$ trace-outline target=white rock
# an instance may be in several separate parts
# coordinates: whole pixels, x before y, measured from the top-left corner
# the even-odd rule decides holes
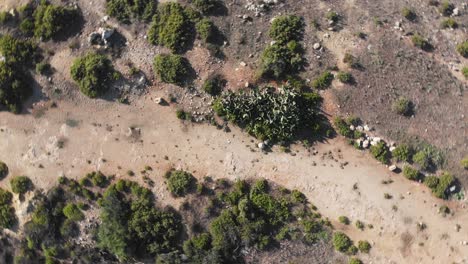
[[[364,140],[363,142],[363,146],[362,144],[363,148],[368,148],[369,146],[369,141],[368,140]]]
[[[392,152],[397,148],[393,146],[392,146],[388,149]]]
[[[363,127],[359,125],[359,126],[356,127],[356,130],[361,132],[365,129]]]
[[[158,97],[154,100],[157,104],[161,105],[164,104],[165,100],[163,98],[159,97]]]
[[[240,64],[241,66],[246,67],[247,65],[247,63],[243,61],[241,61]]]
[[[461,14],[460,13],[459,8],[454,8],[452,14],[453,16],[457,16]]]
[[[391,165],[390,167],[389,165],[389,170],[393,172],[394,171],[398,168],[397,167],[396,165]]]
[[[259,142],[261,143],[257,143],[259,144],[257,145],[259,149],[263,150],[265,147],[264,143],[263,142]]]
[[[314,49],[317,50],[321,48],[321,45],[319,43],[315,43],[313,46]]]
[[[381,140],[382,139],[378,137],[374,137],[373,140],[375,142],[379,143]]]
[[[350,125],[350,127],[349,127],[351,131],[354,131],[355,129],[354,125]]]
[[[450,187],[449,191],[450,189],[450,192],[453,192],[451,193],[455,192],[456,188],[455,184],[454,186]]]
[[[364,125],[364,127],[363,127],[365,131],[371,131],[371,129],[368,125]]]

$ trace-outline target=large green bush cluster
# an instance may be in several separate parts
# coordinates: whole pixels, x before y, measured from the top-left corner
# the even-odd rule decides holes
[[[39,38],[46,40],[57,37],[60,35],[67,34],[71,28],[79,19],[80,15],[79,10],[50,4],[45,1],[37,7],[34,12],[34,35]]]
[[[104,94],[110,87],[111,82],[114,80],[114,75],[115,71],[110,60],[104,55],[93,53],[88,53],[87,55],[77,58],[73,63],[71,69],[71,75],[73,79],[78,85],[82,93],[91,98],[95,98]]]
[[[420,172],[416,169],[408,165],[405,165],[403,169],[403,174],[407,179],[415,181],[419,180],[421,177],[421,176]]]
[[[193,175],[187,172],[180,170],[174,170],[169,173],[168,178],[168,187],[170,191],[174,196],[178,197],[185,196],[195,184],[196,180],[193,176]]]
[[[125,0],[107,0],[106,9],[109,15],[116,18],[123,23],[131,23],[133,19],[146,21],[146,22],[150,21],[153,16],[156,12],[157,8],[157,0],[137,0],[133,1]]]
[[[405,144],[399,144],[392,152],[392,156],[398,161],[403,161],[407,162],[411,161],[413,153],[413,150],[409,145]]]
[[[219,116],[226,116],[228,120],[232,121],[244,128],[251,134],[260,139],[269,139],[275,141],[286,141],[293,140],[299,130],[303,128],[312,128],[314,133],[319,130],[322,120],[319,109],[322,101],[320,96],[315,93],[309,93],[301,94],[286,86],[281,88],[281,92],[277,92],[274,88],[268,87],[254,89],[237,93],[230,92],[226,93],[215,101],[213,107]]]
[[[375,145],[370,147],[370,151],[371,153],[376,159],[384,164],[388,164],[390,160],[391,156],[391,152],[389,150],[387,145],[382,141],[381,141]]]
[[[4,228],[11,228],[14,224],[16,220],[15,212],[14,208],[11,205],[12,199],[13,197],[11,193],[1,188],[0,189],[0,230]]]
[[[304,51],[302,46],[299,42],[303,37],[305,24],[302,18],[294,15],[276,17],[269,31],[270,36],[274,41],[274,43],[266,48],[261,57],[260,74],[262,78],[283,79],[290,75],[296,74],[304,68],[305,60],[303,57]]]
[[[438,183],[436,187],[431,189],[436,197],[444,199],[447,199],[448,195],[447,191],[455,182],[455,178],[449,173],[448,172],[444,172],[439,178],[439,179]]]
[[[153,18],[148,34],[148,38],[151,43],[155,45],[161,45],[166,47],[177,53],[180,53],[184,51],[193,43],[194,35],[194,25],[187,13],[187,9],[178,3],[170,2],[162,4],[158,7],[157,11]]]
[[[335,250],[336,250],[340,252],[347,252],[349,249],[353,244],[352,240],[345,234],[342,232],[335,232],[333,235],[333,243]]]
[[[13,192],[19,194],[23,194],[33,189],[33,184],[31,180],[28,177],[24,176],[16,176],[12,178],[11,177],[10,184]]]
[[[188,75],[190,74],[191,68],[189,61],[185,58],[179,55],[171,54],[163,54],[161,55],[157,55],[154,60],[154,70],[157,75],[163,82],[175,84],[182,85],[186,82],[189,77]]]
[[[5,59],[0,62],[0,106],[6,107],[9,111],[17,113],[20,112],[22,104],[30,95],[33,91],[29,82],[31,78],[29,74],[29,70],[33,65],[36,54],[36,47],[32,42],[19,40],[8,35],[0,36],[0,55]]]

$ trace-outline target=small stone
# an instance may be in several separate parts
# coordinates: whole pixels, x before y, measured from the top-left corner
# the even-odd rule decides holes
[[[259,144],[257,145],[259,149],[263,150],[265,147],[264,143],[263,142],[259,142],[261,143],[257,143]]]
[[[321,48],[321,45],[319,43],[315,43],[313,46],[314,49],[317,50]]]
[[[393,172],[394,171],[398,168],[397,167],[396,165],[391,165],[390,167],[389,165],[389,170]]]
[[[246,67],[247,65],[247,63],[243,61],[241,61],[240,64],[241,66]]]

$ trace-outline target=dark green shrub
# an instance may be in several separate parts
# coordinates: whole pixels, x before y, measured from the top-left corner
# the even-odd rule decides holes
[[[348,217],[344,216],[340,216],[338,219],[340,223],[347,225],[351,224],[350,223],[350,221]]]
[[[79,233],[79,228],[75,221],[74,221],[70,219],[66,219],[60,228],[60,234],[64,237],[68,238],[69,237],[76,237]]]
[[[340,117],[335,117],[334,120],[334,125],[336,128],[339,134],[348,138],[353,138],[354,134],[347,122],[342,118]]]
[[[360,259],[353,257],[354,258],[350,258],[349,263],[350,264],[363,264],[363,263]]]
[[[77,205],[73,203],[68,203],[63,209],[63,213],[66,217],[72,221],[79,221],[83,220],[85,216],[84,216],[83,212],[79,209]]]
[[[198,35],[200,39],[207,43],[212,41],[215,36],[216,32],[216,30],[215,26],[212,21],[206,18],[202,19],[196,23],[196,30]]]
[[[10,21],[11,21],[13,17],[12,16],[9,12],[5,11],[1,11],[3,12],[0,12],[0,25],[4,25]]]
[[[350,247],[352,246],[352,242],[350,238],[345,234],[341,232],[335,232],[332,239],[335,250],[339,251],[340,252],[347,252]]]
[[[460,55],[461,55],[466,58],[468,58],[468,40],[467,40],[463,42],[459,44],[458,44],[456,48]]]
[[[208,78],[204,83],[202,87],[203,90],[207,93],[213,96],[216,96],[220,94],[223,88],[225,81],[221,75],[215,75],[213,76]]]
[[[302,57],[304,52],[302,47],[299,43],[295,41],[291,41],[286,45],[276,43],[267,47],[263,52],[261,56],[260,67],[260,73],[261,77],[266,78],[277,79],[284,79],[289,75],[293,75],[299,73],[303,68],[306,60]]]
[[[413,157],[413,161],[417,164],[418,164],[421,169],[423,170],[427,170],[431,168],[432,164],[431,156],[425,151],[418,151]]]
[[[182,197],[186,195],[194,185],[196,181],[196,179],[189,173],[184,171],[178,170],[174,170],[173,172],[172,170],[168,179],[168,187],[170,191],[174,196],[178,197]]]
[[[337,74],[337,78],[340,82],[348,84],[352,83],[353,81],[354,80],[352,75],[350,74],[352,73],[344,72],[340,72]]]
[[[31,18],[26,18],[22,20],[19,26],[21,32],[27,36],[32,36],[34,33],[35,26],[34,24],[34,20]]]
[[[39,62],[41,63],[36,64],[36,72],[41,75],[46,75],[50,73],[51,69],[51,65],[49,63],[43,62]]]
[[[151,20],[157,9],[157,1],[151,0],[139,0],[135,1],[117,0],[108,0],[106,4],[106,12],[111,16],[116,18],[123,23],[130,23],[132,19],[142,20],[147,22]]]
[[[356,255],[358,252],[358,248],[355,246],[353,245],[349,247],[346,253],[349,255]]]
[[[86,178],[92,181],[90,182],[95,186],[102,188],[106,187],[109,183],[109,181],[105,175],[101,172],[100,171],[96,171],[86,175]]]
[[[157,55],[154,60],[154,68],[155,72],[163,82],[176,84],[183,85],[185,80],[187,79],[190,72],[190,65],[187,59],[179,55],[167,54],[163,54],[161,55]]]
[[[428,51],[432,49],[432,46],[429,41],[417,33],[413,35],[411,39],[413,43],[414,46],[426,51]]]
[[[361,230],[363,230],[365,226],[363,222],[359,220],[358,219],[355,223],[356,228],[357,228]]]
[[[458,24],[456,20],[452,18],[446,18],[448,19],[444,19],[441,23],[441,27],[445,29],[447,28],[454,29],[458,28]]]
[[[0,189],[0,205],[6,204],[10,204],[12,200],[13,196],[10,192],[5,190],[1,188]]]
[[[328,88],[331,84],[334,78],[333,74],[330,72],[326,71],[319,76],[312,82],[312,86],[316,89],[324,89]]]
[[[67,33],[70,29],[76,22],[79,18],[80,14],[79,14],[78,10],[49,4],[45,2],[43,2],[36,8],[33,15],[34,17],[34,34],[37,38],[41,38],[45,40],[58,37],[60,35]]]
[[[455,180],[455,178],[450,174],[446,172],[444,172],[439,178],[439,182],[436,188],[434,189],[433,190],[434,195],[439,198],[446,199],[447,199],[447,191],[449,187],[454,184]]]
[[[392,155],[397,161],[404,161],[408,162],[411,161],[413,152],[412,148],[406,144],[400,144],[393,150]]]
[[[19,194],[23,194],[33,189],[33,184],[31,180],[28,177],[24,176],[15,176],[17,177],[13,177],[10,181],[10,184],[13,192]]]
[[[192,2],[196,9],[200,11],[201,13],[206,14],[210,14],[219,9],[222,4],[219,0],[193,0]]]
[[[404,17],[409,20],[412,21],[416,19],[416,13],[414,11],[407,7],[405,7],[402,9],[402,13],[403,17]]]
[[[468,156],[467,156],[461,160],[460,163],[462,168],[466,170],[468,170]],[[1,162],[0,165],[0,180],[1,178],[1,170],[2,172],[1,167]]]
[[[365,253],[369,253],[369,252],[371,248],[371,246],[369,242],[367,241],[358,241],[358,248],[360,252]]]
[[[297,190],[293,190],[291,193],[292,201],[296,203],[305,203],[307,200],[306,196],[301,192]]]
[[[285,43],[292,41],[301,41],[303,37],[304,32],[305,24],[302,17],[297,16],[293,15],[287,15],[283,16],[276,17],[273,21],[269,31],[269,34],[271,38],[278,42]]]
[[[371,153],[376,159],[384,164],[388,164],[390,160],[391,156],[391,154],[386,145],[385,142],[381,141],[375,145],[370,147],[370,151]]]
[[[230,210],[223,210],[219,216],[211,222],[209,229],[212,239],[212,245],[214,249],[220,251],[222,255],[223,255],[229,258],[236,258],[232,253],[235,249],[239,247],[241,242],[240,231],[236,218],[236,215]]]
[[[332,11],[330,11],[326,13],[326,18],[331,21],[336,22],[338,22],[339,18],[339,16],[336,12]]]
[[[0,161],[0,180],[1,180],[8,175],[9,170],[7,165],[4,162]]]
[[[181,109],[177,109],[176,111],[176,115],[178,119],[185,120],[191,120],[191,118],[192,118],[190,113],[186,112],[185,111]]]
[[[454,5],[452,4],[448,1],[443,1],[439,8],[440,13],[445,16],[449,16],[452,15],[454,9]]]
[[[91,98],[94,98],[104,94],[110,88],[110,84],[113,80],[113,75],[115,71],[110,60],[105,55],[101,55],[94,53],[89,53],[83,57],[77,58],[73,63],[71,69],[71,75],[73,79],[78,85],[82,93]]]
[[[400,115],[407,116],[412,114],[413,110],[413,106],[412,102],[408,99],[404,97],[401,97],[395,101],[392,105],[392,110],[396,113]]]
[[[155,45],[161,45],[170,49],[174,52],[180,53],[186,50],[193,42],[194,34],[194,26],[185,12],[185,9],[178,3],[170,2],[159,5],[157,12],[154,16],[148,33],[149,42]]]
[[[15,211],[14,208],[7,204],[0,204],[0,227],[1,229],[6,228],[12,228],[16,221]]]
[[[462,69],[462,73],[466,80],[467,78],[468,80],[468,66],[464,66]]]
[[[424,179],[424,184],[429,188],[433,190],[438,186],[439,182],[439,178],[436,176],[430,175],[432,176],[426,176]]]
[[[415,169],[408,165],[405,165],[403,169],[403,174],[407,179],[415,181],[419,180],[421,176],[419,171],[416,169]]]

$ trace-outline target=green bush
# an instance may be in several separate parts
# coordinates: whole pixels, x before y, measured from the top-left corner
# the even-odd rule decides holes
[[[4,25],[9,22],[13,18],[11,14],[9,12],[5,11],[1,11],[0,14],[0,25]]]
[[[348,84],[352,83],[354,79],[352,75],[350,74],[352,73],[344,72],[340,72],[337,74],[337,78],[340,82]]]
[[[10,192],[0,188],[0,229],[5,228],[11,228],[14,224],[16,221],[15,211],[13,207],[11,207],[11,204],[13,196]]]
[[[79,14],[78,10],[49,4],[46,2],[42,2],[36,9],[33,14],[34,18],[34,34],[37,38],[41,38],[44,40],[55,38],[68,32],[69,32],[70,28],[74,25],[79,18],[80,14]]]
[[[357,68],[355,69],[361,68],[361,65],[359,61],[356,57],[349,53],[345,53],[345,54],[343,58],[343,62],[347,64],[352,68]]]
[[[49,63],[43,62],[39,62],[41,63],[36,64],[36,72],[41,75],[46,75],[50,73],[51,69],[51,65]]]
[[[324,89],[328,88],[331,84],[334,78],[333,74],[330,72],[326,71],[319,76],[312,82],[312,86],[316,89]]]
[[[301,41],[303,37],[304,32],[305,24],[302,17],[297,16],[293,15],[285,15],[274,18],[271,26],[269,32],[269,36],[273,39],[278,42],[285,43],[292,41]]]
[[[160,4],[156,13],[153,18],[148,34],[149,42],[155,45],[161,45],[166,47],[177,53],[180,53],[186,50],[193,43],[194,31],[194,25],[187,15],[185,9],[178,3],[170,2],[168,3]]]
[[[413,153],[413,151],[411,147],[406,144],[400,144],[393,150],[392,155],[397,161],[403,161],[407,162],[411,161]]]
[[[462,168],[466,170],[468,170],[468,156],[467,156],[461,160],[460,163]],[[0,179],[1,177],[1,170],[2,172],[1,166],[1,162],[0,165]]]
[[[432,49],[432,46],[429,41],[417,33],[413,35],[411,39],[413,43],[414,46],[426,51],[428,51]]]
[[[206,18],[202,19],[196,23],[196,30],[198,35],[200,39],[207,43],[213,41],[214,38],[216,33],[216,29],[215,26],[212,21]]]
[[[303,68],[305,63],[305,59],[303,57],[304,51],[302,47],[299,43],[295,41],[291,41],[286,45],[276,43],[267,47],[263,52],[261,56],[260,67],[260,73],[261,77],[266,78],[276,79],[276,80],[285,78],[289,75],[293,75],[299,73]]]
[[[360,259],[353,257],[354,258],[350,258],[349,263],[350,264],[363,264],[363,263]]]
[[[420,172],[412,167],[408,165],[405,165],[403,169],[403,174],[407,179],[415,181],[419,180],[421,176]]]
[[[444,172],[439,178],[439,182],[436,188],[433,189],[433,192],[436,197],[444,199],[447,199],[447,191],[449,187],[454,184],[455,180],[455,178],[450,174],[446,172]]]
[[[392,105],[392,110],[396,113],[400,115],[407,116],[412,114],[413,110],[413,106],[412,102],[408,99],[404,97],[401,97],[395,101]]]
[[[305,195],[301,192],[297,190],[293,190],[291,193],[292,201],[296,203],[306,203],[307,199]]]
[[[460,54],[461,55],[466,58],[468,58],[468,40],[467,40],[463,42],[459,44],[458,44],[456,48],[457,50]]]
[[[468,80],[468,66],[464,66],[462,69],[462,73],[466,80],[467,78]]]
[[[365,253],[369,253],[369,252],[371,248],[371,246],[369,242],[367,241],[358,241],[358,248],[360,252]]]
[[[27,192],[33,188],[33,184],[31,180],[28,177],[24,176],[15,176],[10,180],[10,184],[13,192],[19,194],[23,194]]]
[[[84,216],[83,212],[79,209],[77,205],[73,203],[68,203],[63,209],[63,213],[66,217],[72,221],[79,221],[83,220],[85,216]]]
[[[339,117],[335,117],[334,120],[334,125],[338,131],[339,134],[348,138],[352,138],[354,137],[354,133],[353,132],[350,128],[350,126],[343,118]]]
[[[338,219],[340,223],[347,225],[351,224],[350,223],[350,221],[348,217],[344,216],[340,216]]]
[[[206,80],[205,81],[202,87],[203,90],[207,93],[213,96],[216,96],[220,94],[223,88],[225,81],[221,75],[218,74],[211,77],[210,77]]]
[[[0,205],[9,204],[11,203],[13,196],[10,192],[5,190],[1,188],[0,189]]]
[[[359,220],[358,219],[355,223],[356,228],[357,228],[361,230],[363,230],[365,226],[363,222]]]
[[[456,20],[452,18],[446,18],[448,19],[444,19],[441,24],[441,27],[445,29],[448,28],[453,29],[458,28],[458,24]]]
[[[190,72],[190,65],[187,59],[179,55],[169,54],[163,54],[161,55],[157,55],[154,60],[154,68],[155,72],[163,82],[175,84],[179,85],[183,85],[188,76]]]
[[[26,18],[22,20],[19,26],[21,32],[27,36],[32,36],[34,33],[34,27],[35,29],[34,20],[31,18]]]
[[[424,183],[427,187],[431,189],[434,189],[438,186],[439,182],[439,178],[437,176],[433,176],[434,175],[430,176],[426,176],[424,179]]]
[[[347,252],[348,250],[352,245],[353,244],[350,238],[345,234],[341,232],[335,232],[332,240],[335,250],[339,251],[340,252]]]
[[[8,175],[9,170],[7,165],[4,162],[0,161],[0,180],[1,180]]]
[[[142,20],[147,22],[151,20],[157,9],[157,1],[151,0],[139,0],[135,1],[119,0],[107,0],[106,5],[106,12],[111,16],[116,18],[123,23],[130,23],[132,19]]]
[[[413,156],[413,160],[416,164],[420,165],[419,166],[422,170],[426,170],[430,169],[432,165],[432,161],[430,155],[425,151],[419,151]]]
[[[326,14],[326,18],[331,21],[336,22],[338,22],[339,18],[339,16],[336,12],[332,11],[328,11]]]
[[[379,161],[383,163],[384,164],[388,164],[390,160],[391,154],[391,153],[385,143],[385,142],[382,141],[380,142],[374,146],[371,146],[370,149],[371,154]]]
[[[416,13],[414,11],[407,7],[404,7],[402,10],[402,16],[411,21],[416,19]]]
[[[192,118],[191,114],[181,109],[177,109],[176,111],[176,115],[178,119],[185,120],[191,120]]]
[[[172,170],[168,179],[168,187],[170,191],[174,196],[178,197],[182,197],[186,195],[194,185],[196,181],[196,179],[189,173],[184,171],[178,170],[174,170],[173,172]]]
[[[222,4],[219,0],[193,0],[192,2],[196,9],[200,11],[201,13],[206,14],[210,14],[217,10]]]
[[[440,13],[445,16],[449,16],[452,15],[454,9],[454,5],[452,4],[448,1],[443,1],[445,2],[442,2],[439,8]]]
[[[109,90],[110,84],[113,80],[115,71],[110,60],[105,55],[101,55],[94,53],[89,53],[82,57],[75,59],[71,68],[71,75],[73,79],[78,85],[82,93],[91,98],[95,98],[102,95]]]

